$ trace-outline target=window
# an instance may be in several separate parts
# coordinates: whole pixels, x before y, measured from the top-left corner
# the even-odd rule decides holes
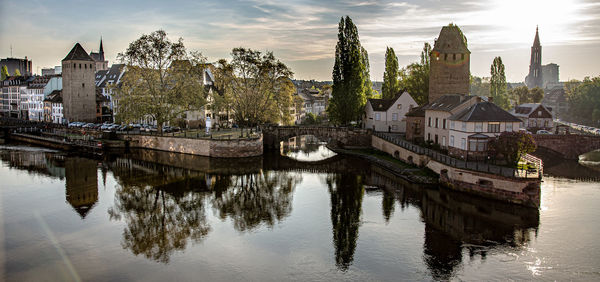
[[[444,54],[444,60],[447,61],[448,54]]]
[[[428,133],[428,140],[431,140],[431,133]]]
[[[84,69],[87,69],[87,64],[84,64]]]
[[[439,126],[439,120],[437,117],[435,120],[435,128],[438,128]]]
[[[85,87],[85,83],[82,83],[82,88],[84,88]]]
[[[79,64],[79,69],[81,69],[81,64]]]
[[[462,122],[462,130],[465,131],[466,131],[466,122]]]
[[[450,137],[450,144],[449,145],[453,147],[454,147],[454,137],[452,134]]]
[[[73,66],[74,70],[76,68],[76,64],[74,62]]]
[[[453,60],[456,60],[456,54],[453,54]]]
[[[550,121],[546,120],[544,122],[544,127],[549,127],[549,122]]]
[[[535,119],[531,119],[530,122],[530,127],[536,127],[537,125],[537,123]]]
[[[466,140],[467,139],[463,138],[461,140],[461,148],[462,150],[466,150]]]
[[[461,60],[464,60],[465,58],[465,54],[461,54]]]
[[[482,132],[482,129],[483,123],[479,122],[477,123],[475,123],[475,132]]]
[[[398,114],[397,113],[393,113],[392,115],[392,119],[393,121],[397,121],[398,119]]]
[[[431,117],[429,117],[428,120],[428,127],[431,127]]]
[[[402,104],[398,104],[397,109],[401,110],[402,108]]]
[[[445,147],[446,147],[446,138],[444,135],[442,138],[442,146]]]
[[[541,116],[542,115],[542,111],[538,111],[538,116]]]
[[[506,123],[506,131],[513,131],[513,124],[511,123]]]
[[[443,119],[442,126],[443,129],[446,129],[446,119]]]
[[[455,129],[455,121],[450,121],[450,129]]]
[[[396,125],[392,125],[392,130],[397,131],[398,130],[398,126]]]
[[[469,140],[469,151],[474,151],[481,152],[486,151],[487,147],[487,140],[485,139],[471,139],[473,140]]]
[[[380,113],[376,113],[375,116],[375,120],[378,121],[381,119],[381,114]]]
[[[500,132],[500,124],[497,122],[490,122],[488,125],[488,132]]]

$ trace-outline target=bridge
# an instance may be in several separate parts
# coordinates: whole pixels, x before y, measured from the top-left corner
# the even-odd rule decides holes
[[[565,159],[578,159],[579,155],[592,151],[600,149],[600,136],[594,135],[565,134],[563,135],[543,135],[535,134],[533,137],[538,147],[544,150],[550,151]]]
[[[295,136],[312,135],[322,141],[327,142],[331,145],[345,147],[370,147],[371,143],[371,131],[363,129],[348,127],[333,127],[311,126],[269,126],[262,128],[263,136],[263,143],[266,148],[274,149],[280,147],[280,142],[285,141]]]

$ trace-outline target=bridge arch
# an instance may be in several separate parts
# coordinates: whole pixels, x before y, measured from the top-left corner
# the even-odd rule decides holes
[[[585,154],[585,153],[600,149],[600,136],[594,135],[565,134],[563,135],[541,135],[535,134],[533,137],[538,147],[545,150],[555,153],[566,159],[578,159],[579,155]]]
[[[345,127],[325,127],[303,126],[269,126],[262,129],[263,135],[263,143],[265,147],[272,149],[280,147],[280,142],[284,141],[296,136],[312,135],[323,141],[335,146],[346,146],[369,147],[371,143],[371,132],[367,130]]]

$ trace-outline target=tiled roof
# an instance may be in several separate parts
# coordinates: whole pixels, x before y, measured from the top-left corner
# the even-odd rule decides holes
[[[470,53],[467,47],[467,40],[459,27],[453,24],[447,25],[449,26],[444,26],[440,32],[439,37],[435,41],[434,46],[432,50],[433,52],[450,53]]]
[[[515,108],[510,111],[511,114],[518,117],[527,117],[540,106],[546,110],[546,111],[551,112],[546,107],[541,104],[533,103],[525,103],[515,107]]]
[[[58,103],[62,103],[62,90],[53,90],[44,100],[45,102]]]
[[[496,105],[490,102],[479,102],[460,112],[450,117],[449,120],[453,120],[469,122],[480,122],[478,121],[498,122],[502,121],[507,122],[520,122],[521,120],[516,117],[508,112],[502,109]]]
[[[63,60],[63,61],[68,60],[79,60],[90,61],[94,61],[94,59],[87,54],[87,53],[79,43],[76,43],[75,45],[69,53]]]
[[[425,117],[425,113],[424,106],[421,106],[414,108],[407,113],[406,114],[407,117]]]
[[[424,110],[430,110],[445,111],[449,112],[462,104],[466,102],[470,99],[476,98],[476,96],[469,96],[458,94],[445,94],[434,101],[424,106]]]

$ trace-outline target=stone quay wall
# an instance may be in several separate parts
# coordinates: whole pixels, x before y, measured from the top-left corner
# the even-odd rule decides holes
[[[566,159],[578,159],[579,155],[595,150],[600,149],[600,136],[572,134],[560,135],[545,135],[535,134],[533,137],[538,147],[542,147],[558,153],[562,157]]]
[[[129,146],[133,148],[140,148],[187,154],[212,157],[228,158],[249,157],[259,156],[263,154],[263,141],[262,136],[258,138],[226,140],[172,137],[143,135],[125,135],[121,137],[124,141],[129,141]]]
[[[437,161],[426,155],[419,154],[387,141],[373,134],[372,139],[372,147],[387,153],[405,162],[428,168],[440,175],[440,183],[452,189],[468,192],[486,197],[529,206],[539,206],[540,200],[540,186],[541,180],[538,178],[529,178],[507,177],[492,173],[488,173],[453,167]]]

